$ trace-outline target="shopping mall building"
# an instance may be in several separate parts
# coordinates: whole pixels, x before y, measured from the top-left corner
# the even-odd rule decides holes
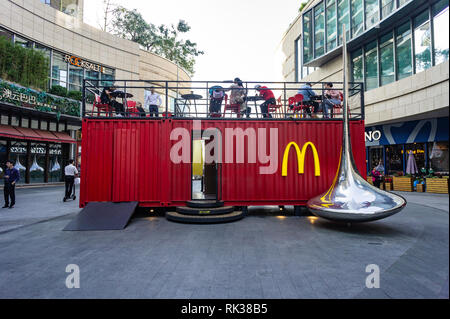
[[[449,0],[314,0],[308,2],[296,19],[292,23],[282,39],[282,46],[285,57],[283,65],[283,74],[286,81],[314,82],[325,81],[342,81],[342,26],[346,25],[349,56],[351,81],[364,83],[365,91],[367,169],[371,170],[381,159],[385,165],[388,174],[405,173],[407,159],[410,149],[414,152],[418,168],[427,167],[444,174],[449,173],[449,134],[448,130],[449,108]]]
[[[138,44],[115,36],[83,23],[83,0],[0,0],[0,35],[22,46],[42,51],[50,60],[49,74],[49,86],[58,85],[73,91],[81,91],[84,78],[103,85],[109,85],[120,79],[144,80],[171,80],[189,81],[190,77],[185,71],[166,59],[141,49]],[[3,169],[6,159],[11,159],[21,171],[21,183],[47,183],[62,181],[62,169],[71,158],[76,158],[80,165],[81,146],[81,123],[79,101],[69,101],[77,104],[75,108],[70,106],[70,112],[62,111],[42,111],[42,105],[36,101],[39,92],[2,80],[0,75],[0,162]],[[145,91],[133,92],[134,99],[143,102]],[[167,100],[173,106],[175,96],[172,91]],[[165,109],[166,98],[163,98],[162,108]],[[51,105],[45,105],[48,110],[55,107]]]

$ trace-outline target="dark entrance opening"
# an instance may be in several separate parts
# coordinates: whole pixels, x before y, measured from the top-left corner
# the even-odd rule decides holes
[[[215,160],[211,160],[214,156],[214,149],[210,151],[215,139],[215,136],[203,136],[203,134],[192,134],[192,146],[191,150],[192,154],[192,174],[191,178],[192,200],[218,200],[218,169],[219,165]],[[206,154],[207,150],[210,154]]]

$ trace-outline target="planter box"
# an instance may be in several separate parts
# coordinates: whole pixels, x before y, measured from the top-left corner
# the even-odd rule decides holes
[[[385,182],[384,184],[386,192],[387,191],[392,191],[393,189],[392,183],[390,182]]]
[[[426,178],[426,191],[429,193],[449,194],[448,188],[449,184],[449,179],[445,178]]]
[[[373,184],[372,176],[368,176],[367,178],[367,182],[371,184],[372,186]]]
[[[393,177],[393,187],[395,191],[400,191],[413,192],[413,178],[411,177]]]
[[[417,192],[424,192],[424,186],[426,185],[422,184],[417,184],[416,189]]]

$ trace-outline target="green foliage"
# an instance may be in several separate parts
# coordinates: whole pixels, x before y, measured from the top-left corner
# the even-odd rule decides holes
[[[59,96],[63,97],[67,97],[67,89],[64,87],[57,85],[53,85],[55,86],[52,86],[48,93]]]
[[[67,97],[74,100],[82,101],[82,92],[80,91],[70,91],[67,93]]]
[[[0,77],[4,79],[20,84],[24,86],[39,89],[47,89],[48,81],[49,60],[42,52],[28,48],[25,48],[17,44],[13,44],[10,40],[0,35]]]
[[[195,58],[196,57],[205,53],[197,49],[197,44],[188,40],[179,39],[180,34],[188,33],[191,28],[184,20],[180,20],[176,26],[172,25],[171,26],[161,25],[157,27],[151,23],[146,22],[140,13],[135,10],[129,10],[120,6],[113,10],[112,32],[121,37],[138,43],[147,50],[166,58],[182,67],[192,75],[194,74]]]
[[[306,2],[302,2],[299,9],[299,12],[301,12],[307,4],[308,1],[304,1]]]
[[[17,106],[34,108],[34,109],[45,112],[55,112],[59,118],[60,113],[74,116],[80,116],[80,102],[72,99],[56,96],[48,93],[27,88],[5,81],[0,80],[0,100]],[[20,94],[23,94],[27,100],[33,99],[34,102],[24,102],[19,99]],[[5,94],[10,93],[12,94]]]

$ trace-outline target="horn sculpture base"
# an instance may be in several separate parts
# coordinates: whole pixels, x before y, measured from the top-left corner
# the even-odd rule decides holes
[[[386,192],[375,187],[370,184],[357,174],[352,174],[340,182],[336,179],[329,191],[308,201],[307,206],[310,212],[316,216],[335,221],[347,222],[347,223],[370,222],[388,217],[401,211],[407,204],[406,200],[402,197],[392,193]]]

